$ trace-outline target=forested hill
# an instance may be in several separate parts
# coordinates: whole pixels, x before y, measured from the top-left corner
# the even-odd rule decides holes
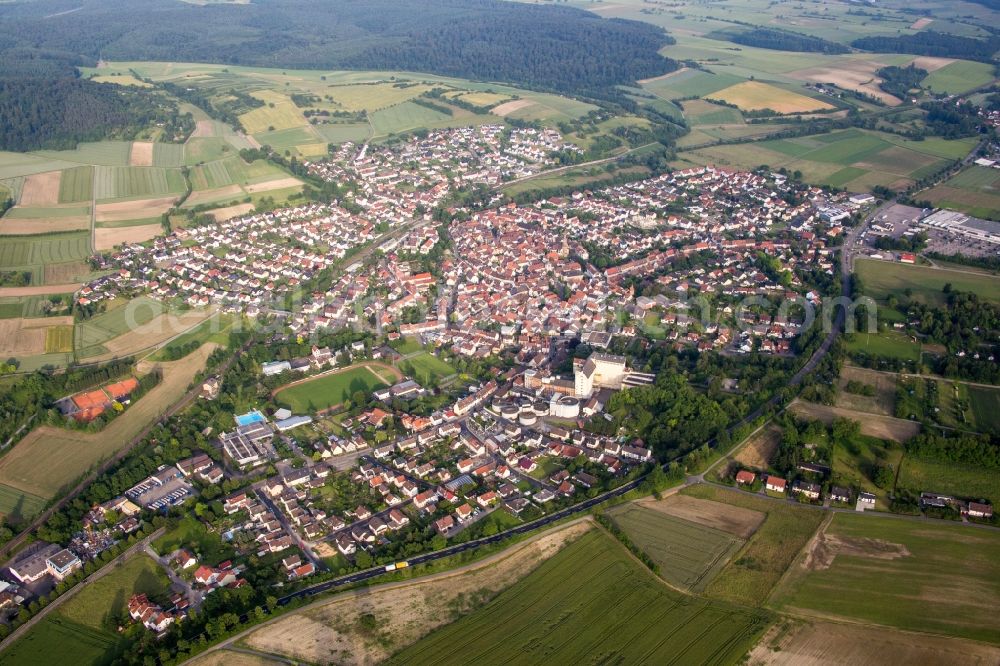
[[[673,41],[659,28],[640,22],[604,19],[579,9],[489,0],[263,0],[244,5],[214,4],[202,6],[171,0],[37,0],[0,5],[0,22],[6,42],[0,49],[16,47],[67,53],[92,59],[189,61],[294,68],[353,68],[404,69],[515,83],[570,93],[610,90],[612,86],[673,71],[677,64],[659,55],[656,50]]]

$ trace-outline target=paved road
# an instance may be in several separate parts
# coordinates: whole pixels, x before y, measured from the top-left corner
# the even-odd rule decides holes
[[[113,572],[119,565],[132,556],[142,551],[154,540],[163,534],[166,529],[161,527],[143,539],[137,542],[120,555],[99,569],[42,609],[27,622],[10,634],[7,638],[0,642],[0,650],[5,649],[26,633],[51,612],[59,607],[70,599],[86,586]],[[106,612],[102,609],[96,612]]]
[[[198,610],[204,598],[204,592],[195,590],[190,582],[185,580],[178,575],[170,565],[170,560],[178,551],[161,556],[147,543],[143,551],[158,564],[173,584],[183,591],[192,610]]]

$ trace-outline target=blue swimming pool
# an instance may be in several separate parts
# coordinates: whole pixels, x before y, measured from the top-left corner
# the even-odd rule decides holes
[[[266,420],[263,414],[259,410],[254,410],[243,415],[239,415],[235,417],[237,425],[241,426],[245,426],[265,421]]]

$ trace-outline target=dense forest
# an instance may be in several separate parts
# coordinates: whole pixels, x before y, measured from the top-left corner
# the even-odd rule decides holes
[[[188,61],[296,68],[406,69],[472,78],[503,81],[564,92],[612,95],[613,86],[673,71],[678,65],[656,52],[672,40],[658,27],[634,21],[605,20],[595,14],[567,7],[539,6],[495,0],[372,0],[363,4],[339,0],[273,0],[245,5],[213,4],[202,6],[168,0],[121,0],[112,4],[97,0],[45,0],[29,3],[0,4],[0,18],[9,41],[0,47],[0,54],[7,60],[14,51],[67,53],[87,59]]]
[[[993,63],[993,53],[1000,49],[1000,36],[994,35],[987,39],[978,39],[932,31],[924,31],[913,35],[889,36],[873,36],[861,38],[853,41],[852,46],[859,49],[882,53],[904,53],[908,54],[958,58]]]
[[[846,53],[850,50],[843,45],[816,37],[779,29],[758,27],[750,30],[725,35],[725,39],[742,45],[776,50],[833,54],[841,54]]]
[[[928,75],[928,71],[917,67],[911,63],[908,67],[888,66],[880,69],[875,73],[884,80],[879,85],[882,90],[901,99],[905,99],[911,89],[919,88],[922,80]]]

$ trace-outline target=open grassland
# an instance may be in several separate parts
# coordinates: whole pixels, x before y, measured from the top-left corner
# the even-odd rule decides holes
[[[19,195],[24,179],[27,175],[76,167],[79,163],[53,158],[48,158],[35,154],[0,151],[0,181],[5,182],[5,188]]]
[[[132,355],[155,347],[185,332],[198,325],[213,314],[214,309],[201,308],[176,312],[165,312],[144,323],[138,324],[124,333],[109,339],[98,345],[78,348],[77,352],[80,357],[92,361]]]
[[[371,119],[376,136],[384,136],[407,131],[423,127],[447,124],[452,118],[440,112],[411,102],[405,102],[395,106],[383,109],[371,114]]]
[[[996,621],[996,600],[1000,598],[1000,534],[954,524],[942,523],[930,524],[906,519],[835,513],[830,524],[819,534],[772,597],[772,604],[777,608],[797,613],[838,617],[920,631],[1000,643],[1000,626]]]
[[[921,85],[929,88],[935,93],[958,94],[989,84],[994,78],[994,69],[990,64],[984,63],[958,60],[953,62],[931,72],[922,80]]]
[[[171,193],[178,194],[185,190],[184,178],[178,169],[166,169],[154,167],[96,167],[95,172],[95,197],[98,201],[131,198],[160,197]]]
[[[734,553],[743,545],[743,541],[728,533],[674,517],[666,513],[632,502],[610,510],[607,514],[619,528],[628,535],[634,544],[660,566],[660,575],[673,586],[692,591],[702,591],[726,564]]]
[[[846,342],[846,349],[852,352],[856,351],[878,356],[883,356],[908,361],[915,363],[919,360],[921,347],[919,343],[914,341],[908,336],[903,333],[893,330],[887,330],[877,333],[857,332],[852,334]]]
[[[43,498],[0,484],[0,516],[11,524],[17,525],[32,518],[44,509],[47,501]]]
[[[853,366],[844,366],[841,371],[838,381],[838,392],[835,405],[841,408],[888,416],[894,416],[896,384],[896,376]],[[854,394],[846,391],[847,384],[853,381],[872,388],[876,391],[874,396]],[[863,334],[857,334],[858,338]]]
[[[724,664],[735,663],[771,621],[767,614],[684,596],[668,589],[609,536],[596,530],[583,535],[488,604],[395,655],[389,664],[495,664],[499,654],[516,655],[525,662],[574,663],[612,659],[618,663],[685,663]]]
[[[362,142],[369,136],[371,129],[368,124],[356,123],[347,123],[343,124],[333,124],[323,125],[316,128],[319,133],[330,143],[338,144],[350,141],[356,143]]]
[[[161,167],[181,167],[185,165],[185,145],[182,144],[158,143],[153,144],[152,166]]]
[[[93,629],[65,619],[54,613],[44,618],[27,634],[3,652],[4,663],[13,666],[48,666],[52,664],[100,664],[122,650],[122,643],[119,637],[109,632]]]
[[[130,86],[148,88],[153,86],[146,82],[136,78],[131,73],[115,72],[112,73],[88,77],[93,81],[99,83],[109,83],[124,86]]]
[[[789,410],[795,415],[812,420],[819,420],[829,425],[839,418],[844,418],[857,421],[861,424],[861,434],[883,439],[888,439],[899,442],[903,442],[917,434],[921,427],[919,423],[898,418],[854,411],[846,409],[802,401],[797,399],[789,406]]]
[[[589,519],[549,530],[512,546],[481,561],[438,574],[336,595],[328,600],[287,616],[252,633],[244,642],[250,647],[310,663],[336,663],[345,666],[357,666],[380,663],[398,651],[459,616],[476,611],[485,603],[511,586],[544,561],[593,528]],[[373,615],[381,626],[391,627],[391,631],[381,632],[376,642],[361,624],[361,617],[368,614]]]
[[[359,111],[379,109],[393,106],[417,97],[431,89],[431,86],[419,84],[401,87],[389,82],[368,84],[348,84],[331,86],[327,93],[334,101],[336,107],[348,111]]]
[[[684,115],[693,126],[710,125],[743,125],[743,117],[739,110],[699,99],[685,101],[680,103],[683,109]]]
[[[75,150],[53,151],[36,151],[31,154],[50,159],[76,163],[70,166],[83,165],[128,166],[131,150],[131,142],[125,141],[101,141],[103,142],[80,143]]]
[[[146,594],[152,599],[161,598],[170,588],[170,582],[161,567],[144,553],[139,552],[128,559],[109,574],[94,582],[83,587],[70,601],[59,607],[57,614],[70,621],[97,630],[107,629],[110,620],[117,618],[127,609],[128,599],[135,594]]]
[[[657,78],[640,82],[644,89],[664,99],[671,100],[695,96],[699,97],[710,96],[719,91],[743,81],[741,77],[726,74],[686,68],[682,68],[676,71]]]
[[[736,491],[702,484],[683,489],[682,494],[693,498],[721,503],[766,514],[765,520],[734,558],[706,588],[705,594],[710,597],[751,606],[761,606],[797,555],[813,535],[823,518],[822,512],[801,508],[787,503],[771,501]]]
[[[950,283],[953,290],[974,292],[983,300],[1000,305],[1000,278],[991,275],[961,270],[944,269],[874,260],[857,260],[855,270],[862,279],[866,294],[881,302],[893,294],[902,299],[906,289],[912,290],[909,299],[940,307],[945,304],[944,285]]]
[[[184,333],[171,340],[159,350],[151,355],[146,359],[152,361],[163,361],[175,358],[174,354],[194,343],[200,345],[209,342],[215,343],[222,347],[228,347],[229,331],[235,320],[233,315],[217,313]]]
[[[778,623],[768,630],[748,656],[748,666],[798,666],[802,664],[879,664],[883,666],[908,666],[914,664],[943,664],[969,666],[1000,663],[1000,648],[974,641],[894,630],[884,627],[871,627],[844,622],[788,620]]]
[[[247,133],[256,134],[276,130],[282,130],[297,127],[305,127],[308,123],[300,109],[286,96],[270,91],[254,91],[251,95],[263,101],[265,105],[252,110],[240,116],[240,121]]]
[[[399,367],[405,374],[409,375],[420,384],[427,384],[436,382],[455,373],[454,368],[447,363],[432,354],[425,352],[400,362]]]
[[[93,176],[94,168],[90,166],[82,166],[64,170],[60,182],[59,203],[69,203],[90,202],[93,194]]]
[[[328,409],[351,399],[354,393],[360,391],[365,393],[368,400],[371,392],[387,386],[369,365],[375,366],[380,370],[396,371],[382,364],[371,364],[365,363],[318,377],[305,380],[277,390],[274,395],[275,399],[297,413],[311,413]]]
[[[968,386],[967,388],[971,407],[977,428],[983,432],[1000,433],[1000,388],[990,388],[978,386]]]
[[[973,216],[988,219],[1000,219],[1000,170],[991,168],[972,165],[943,183],[920,193],[920,198],[930,200],[935,206],[949,208],[965,212]]]
[[[113,338],[125,334],[139,326],[149,323],[165,311],[165,306],[160,302],[144,296],[133,300],[120,299],[110,302],[106,311],[80,323],[76,331],[76,346],[80,349],[101,344]]]
[[[902,458],[896,483],[896,488],[901,490],[905,489],[917,493],[927,491],[980,500],[985,499],[993,504],[1000,504],[1000,475],[994,470],[922,459],[909,455]]]
[[[35,272],[34,284],[39,284],[44,275],[43,267],[48,264],[79,261],[87,258],[90,254],[90,233],[76,232],[55,234],[9,237],[0,244],[0,270],[27,269]]]
[[[748,81],[739,83],[716,92],[712,93],[711,97],[736,106],[742,110],[751,111],[770,109],[780,114],[793,114],[834,109],[833,106],[821,100],[765,83],[758,81]]]
[[[209,355],[216,346],[206,345],[181,360],[162,364],[163,380],[99,432],[88,433],[47,426],[36,427],[0,459],[0,485],[46,499],[50,499],[57,496],[91,468],[116,453],[183,396],[197,373],[202,370]],[[47,461],[45,465],[39,465],[39,460]]]

